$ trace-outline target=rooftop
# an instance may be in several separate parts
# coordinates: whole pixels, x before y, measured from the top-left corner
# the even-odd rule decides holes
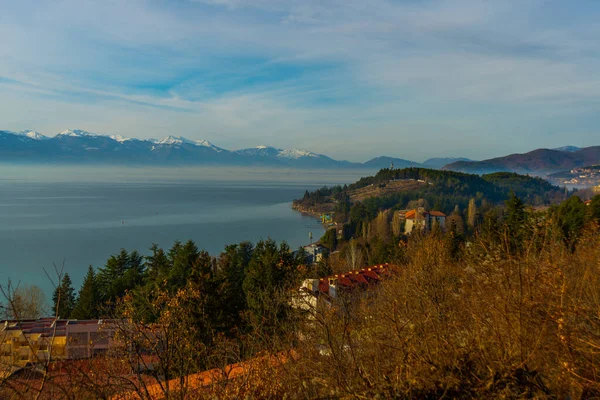
[[[408,219],[418,219],[420,220],[425,219],[425,216],[428,215],[436,217],[447,217],[445,216],[447,215],[440,211],[435,210],[425,211],[420,215],[419,216],[416,209],[408,210],[405,214],[405,218]]]
[[[329,291],[329,286],[334,285],[346,288],[364,287],[379,282],[384,276],[389,276],[396,267],[390,264],[387,263],[383,264],[375,265],[347,272],[342,274],[338,274],[319,279],[319,292],[327,294]]]

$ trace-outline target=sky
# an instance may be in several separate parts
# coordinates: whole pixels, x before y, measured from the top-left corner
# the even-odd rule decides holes
[[[101,0],[0,0],[0,129],[17,131],[32,129],[51,136],[65,129],[82,129],[93,132],[143,138],[159,138],[170,134],[208,141],[231,150],[262,145],[310,150],[340,159],[360,161],[383,155],[420,161],[429,157],[450,156],[482,159],[544,147],[600,145],[600,3],[596,0],[558,1],[526,0],[393,0]]]

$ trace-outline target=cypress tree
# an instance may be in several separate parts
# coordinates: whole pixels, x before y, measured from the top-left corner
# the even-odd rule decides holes
[[[476,222],[477,209],[474,197],[469,200],[469,202],[467,216],[467,223],[472,230],[475,226]]]

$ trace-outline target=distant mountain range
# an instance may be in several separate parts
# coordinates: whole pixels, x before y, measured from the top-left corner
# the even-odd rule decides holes
[[[102,135],[80,130],[66,130],[52,137],[48,137],[31,130],[16,132],[0,130],[0,162],[31,164],[116,164],[143,165],[218,165],[305,168],[354,168],[373,169],[414,167],[451,170],[476,174],[504,171],[542,175],[553,172],[600,163],[600,146],[581,148],[567,146],[556,149],[540,149],[524,154],[517,154],[481,161],[474,161],[464,158],[431,158],[421,163],[399,158],[380,156],[363,163],[336,160],[324,155],[301,149],[283,149],[265,146],[236,150],[229,150],[216,146],[205,140],[192,140],[172,135],[158,140],[129,138],[118,135]]]
[[[80,130],[66,130],[52,137],[47,137],[30,129],[22,132],[0,131],[0,161],[15,163],[70,164],[101,164],[184,165],[224,165],[311,168],[355,168],[376,169],[389,168],[392,164],[395,168],[418,167],[439,168],[452,161],[469,159],[440,158],[428,160],[423,164],[408,160],[390,157],[378,157],[363,163],[335,160],[325,155],[299,149],[280,149],[275,147],[261,146],[233,151],[218,147],[205,140],[192,140],[172,135],[158,140],[129,138],[118,135],[102,135]]]
[[[480,174],[505,171],[508,172],[515,172],[523,174],[546,175],[551,173],[600,163],[600,146],[595,146],[583,148],[579,148],[572,146],[568,146],[556,149],[539,149],[523,154],[513,154],[506,156],[480,161],[459,161],[451,163],[443,167],[443,169],[470,173]]]
[[[314,168],[345,167],[363,167],[363,164],[335,160],[327,156],[300,149],[281,149],[266,146],[232,151],[218,147],[205,140],[191,140],[178,136],[169,136],[156,140],[128,138],[117,135],[110,136],[91,133],[81,130],[66,130],[53,137],[47,137],[35,131],[24,131],[20,132],[0,131],[0,161],[16,163],[89,164],[102,164],[111,163],[124,164],[171,165],[245,165]]]

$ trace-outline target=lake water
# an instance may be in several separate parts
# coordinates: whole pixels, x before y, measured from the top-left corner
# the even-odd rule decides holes
[[[319,171],[277,171],[242,169],[181,169],[55,168],[0,166],[0,285],[8,282],[38,285],[46,292],[49,300],[52,286],[43,269],[52,275],[53,263],[64,268],[78,289],[89,265],[101,267],[109,256],[123,248],[147,254],[152,242],[168,249],[175,240],[185,241],[191,238],[199,247],[216,256],[227,244],[248,240],[253,242],[270,237],[278,241],[286,240],[292,248],[309,243],[309,231],[318,239],[324,230],[315,219],[299,214],[291,209],[291,200],[302,196],[304,192],[326,184],[349,183],[366,174],[356,171],[335,173]]]

